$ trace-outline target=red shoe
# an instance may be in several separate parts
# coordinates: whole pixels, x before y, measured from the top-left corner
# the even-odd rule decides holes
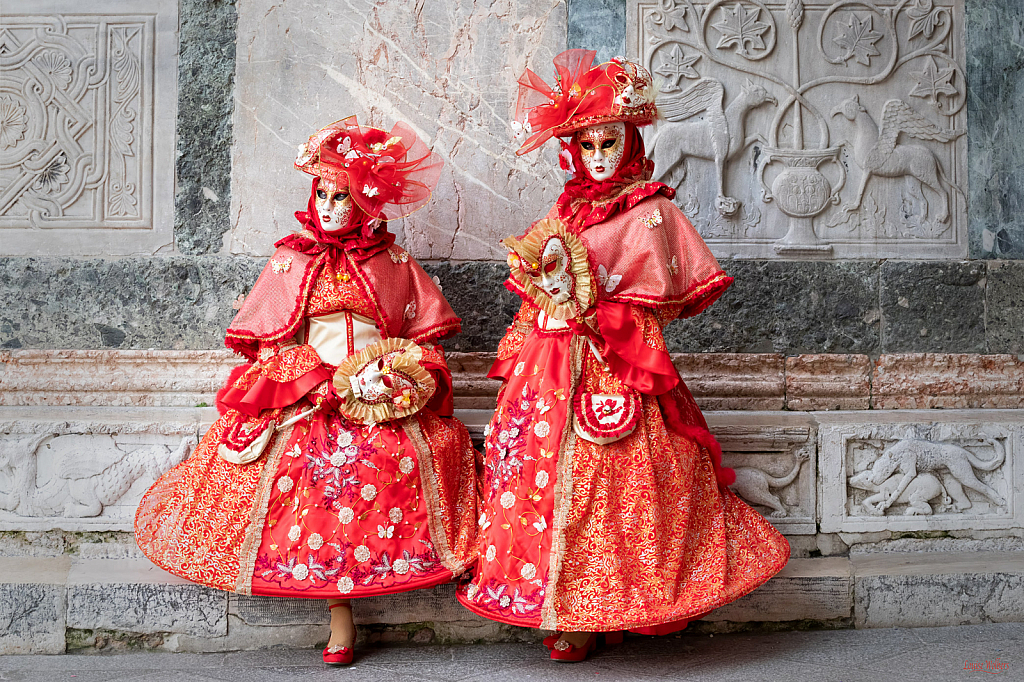
[[[612,631],[604,633],[604,642],[605,646],[618,645],[623,643],[624,639],[624,631]]]
[[[560,638],[560,633],[556,632],[556,633],[543,639],[543,643],[549,650],[554,648],[555,644]]]
[[[342,666],[352,664],[354,657],[354,652],[352,648],[340,646],[329,647],[324,648],[322,656],[324,663],[330,666]]]
[[[330,666],[342,666],[352,664],[354,657],[354,652],[352,648],[341,646],[327,646],[323,651],[322,655],[324,663]],[[345,605],[342,601],[328,606],[329,612],[335,608]]]
[[[596,648],[597,633],[591,633],[588,639],[584,645],[577,647],[563,640],[557,640],[551,651],[550,659],[561,662],[580,662],[586,659],[589,653]]]

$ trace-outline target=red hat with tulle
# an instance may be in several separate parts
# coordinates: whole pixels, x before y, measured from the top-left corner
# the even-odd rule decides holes
[[[649,125],[657,118],[656,93],[650,72],[640,65],[618,57],[593,67],[596,51],[573,49],[561,53],[554,58],[555,84],[553,88],[529,68],[519,79],[519,91],[514,126],[518,137],[527,137],[516,154],[522,155],[538,148],[551,137],[568,135],[583,128],[609,122],[629,122],[639,126]]]
[[[299,147],[299,154],[295,161],[296,168],[312,175],[333,181],[338,187],[349,187],[349,194],[360,209],[374,218],[394,219],[408,215],[426,204],[439,179],[443,161],[439,155],[432,152],[407,124],[398,121],[390,132],[359,124],[354,115],[322,128]]]

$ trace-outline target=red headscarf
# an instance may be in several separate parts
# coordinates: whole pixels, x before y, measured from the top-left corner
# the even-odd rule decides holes
[[[354,201],[348,224],[339,230],[330,232],[323,229],[315,203],[320,177],[315,177],[312,182],[311,192],[306,211],[294,213],[305,230],[287,236],[277,242],[275,246],[285,246],[307,254],[316,254],[328,250],[332,251],[332,260],[334,265],[345,269],[342,252],[346,253],[357,262],[361,262],[390,247],[395,241],[395,236],[387,230],[387,223],[383,220],[379,221],[367,215]]]
[[[575,174],[565,185],[564,190],[557,203],[559,218],[574,232],[581,232],[589,226],[603,221],[623,210],[628,210],[641,200],[659,192],[668,198],[674,197],[676,190],[660,182],[650,182],[653,172],[654,163],[646,158],[644,142],[637,126],[629,122],[624,122],[625,128],[623,155],[618,167],[612,177],[604,181],[595,181],[586,173],[578,139],[579,133],[574,134],[569,142],[560,141],[563,150],[560,160],[562,168]]]

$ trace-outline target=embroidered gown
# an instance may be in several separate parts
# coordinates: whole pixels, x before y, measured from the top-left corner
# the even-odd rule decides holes
[[[459,588],[459,600],[475,613],[507,624],[567,631],[633,630],[660,635],[750,592],[780,570],[789,558],[789,544],[769,523],[722,484],[731,482],[731,470],[719,468],[720,451],[690,394],[673,367],[662,336],[662,326],[676,317],[694,315],[710,305],[730,282],[689,222],[668,198],[638,184],[619,213],[579,231],[598,290],[597,319],[610,352],[601,362],[586,337],[537,308],[514,276],[505,285],[525,299],[502,343],[490,375],[505,382],[486,436],[478,550],[480,560],[472,581]],[[576,393],[621,394],[640,392],[640,415],[634,432],[615,442],[601,446],[577,436],[572,424]],[[557,204],[547,218],[559,218]]]
[[[254,361],[223,398],[232,408],[210,428],[190,458],[161,477],[146,494],[137,512],[135,528],[138,545],[156,565],[194,582],[244,594],[333,598],[368,596],[434,586],[462,573],[471,561],[476,518],[475,457],[465,426],[452,417],[451,380],[438,339],[458,331],[459,322],[437,287],[408,254],[395,245],[359,263],[347,256],[337,265],[327,252],[309,254],[280,246],[228,331],[228,345]],[[218,457],[218,446],[243,444],[272,420],[279,424],[315,405],[338,362],[380,338],[406,338],[418,344],[438,388],[425,409],[407,418],[366,427],[348,421],[333,409],[321,409],[275,434],[258,460],[241,466]]]

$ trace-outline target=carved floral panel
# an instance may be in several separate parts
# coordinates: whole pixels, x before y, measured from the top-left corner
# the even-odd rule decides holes
[[[634,0],[628,4],[627,55],[642,61],[660,81],[659,107],[664,120],[645,136],[657,178],[679,189],[676,200],[719,257],[850,258],[868,257],[957,258],[966,256],[966,97],[963,0],[899,0],[822,2],[741,0]]]
[[[952,419],[939,423],[863,423],[822,427],[821,469],[832,473],[822,477],[822,532],[865,532],[881,530],[946,530],[1020,527],[1022,523],[1019,464],[1014,461],[1019,447],[1020,424],[990,423],[958,423]]]
[[[176,76],[174,27],[177,5],[161,0],[89,3],[98,13],[77,14],[80,4],[58,1],[54,9],[68,13],[38,14],[38,4],[8,0],[0,23],[0,237],[3,254],[127,253],[153,250],[170,242],[173,214],[173,153]]]

